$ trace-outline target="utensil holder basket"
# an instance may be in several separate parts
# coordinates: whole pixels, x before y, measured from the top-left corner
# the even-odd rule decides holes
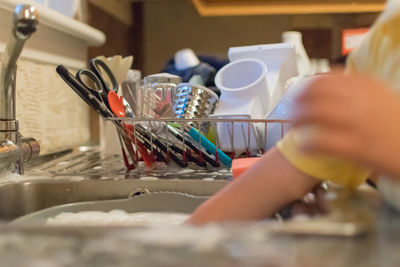
[[[138,162],[143,160],[148,163],[160,161],[168,165],[173,164],[183,167],[224,168],[230,168],[229,164],[222,160],[222,156],[232,159],[241,157],[256,157],[261,155],[283,137],[290,127],[290,121],[284,120],[207,118],[208,119],[148,118],[113,118],[106,119],[113,122],[117,130],[125,163],[128,170],[136,168]],[[207,133],[191,129],[192,125],[206,124],[210,126]],[[209,150],[205,142],[206,138],[215,145],[215,150]],[[198,131],[198,138],[194,138],[187,133],[191,131]]]

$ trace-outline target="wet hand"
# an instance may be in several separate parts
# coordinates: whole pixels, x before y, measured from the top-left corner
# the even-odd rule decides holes
[[[345,75],[341,73],[321,76],[310,83],[298,97],[296,103],[296,111],[293,119],[295,127],[310,127],[315,130],[304,140],[303,149],[308,152],[325,154],[351,160],[358,163],[368,166],[385,173],[400,176],[400,98],[389,85],[370,76],[362,75]]]

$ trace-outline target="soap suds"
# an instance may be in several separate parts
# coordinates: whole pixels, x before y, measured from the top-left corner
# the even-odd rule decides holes
[[[59,162],[55,165],[57,166],[61,166],[66,165],[70,162],[66,161],[62,161],[60,162]]]
[[[156,177],[149,176],[146,176],[138,178],[143,181],[154,181],[159,179]]]
[[[178,225],[183,223],[188,218],[189,214],[179,213],[151,212],[146,212],[128,213],[122,210],[113,210],[109,212],[93,211],[84,211],[76,213],[64,212],[52,218],[47,218],[46,224],[52,226],[63,226],[61,225],[70,226],[131,226],[154,225]]]

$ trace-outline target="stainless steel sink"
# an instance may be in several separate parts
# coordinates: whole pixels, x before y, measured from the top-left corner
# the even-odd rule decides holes
[[[227,184],[227,181],[219,180],[210,181],[200,180],[184,180],[174,179],[150,181],[144,181],[136,179],[126,179],[124,180],[84,180],[80,181],[62,180],[42,180],[21,182],[2,185],[0,187],[0,220],[8,221],[35,211],[58,205],[78,202],[98,200],[120,199],[127,198],[132,195],[141,193],[147,191],[153,192],[158,191],[166,191],[179,192],[202,196],[210,196]]]
[[[114,156],[103,156],[97,148],[84,148],[68,153],[62,153],[58,156],[39,160],[37,164],[31,165],[27,171],[24,180],[3,182],[0,186],[0,220],[9,221],[32,212],[58,205],[79,202],[100,200],[123,199],[135,194],[146,192],[167,191],[184,193],[201,196],[209,196],[214,194],[228,183],[231,176],[230,172],[226,170],[186,170],[170,168],[154,170],[138,169],[128,172],[124,169],[122,157]]]

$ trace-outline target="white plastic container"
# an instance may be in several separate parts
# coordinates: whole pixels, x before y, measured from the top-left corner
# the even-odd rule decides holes
[[[264,116],[268,114],[273,109],[280,98],[283,94],[286,83],[292,77],[298,76],[298,72],[296,60],[296,53],[292,44],[279,43],[277,44],[255,45],[251,46],[233,47],[229,49],[228,54],[230,61],[233,62],[238,60],[251,58],[261,60],[267,67],[268,71],[266,77],[267,77],[269,97],[269,106],[267,111]]]
[[[221,91],[221,99],[218,105],[214,116],[220,118],[241,119],[262,119],[267,117],[271,110],[273,110],[279,100],[285,91],[287,80],[298,75],[295,50],[292,44],[279,43],[279,44],[256,45],[230,48],[228,53],[231,63],[218,72],[215,81],[217,86]],[[259,127],[253,124],[249,127],[247,123],[234,123],[234,131],[232,132],[232,126],[225,123],[217,123],[219,142],[222,150],[239,154],[247,150],[253,153],[263,148],[262,142],[265,135],[264,124]],[[254,82],[256,75],[263,76],[258,83]],[[252,89],[243,90],[245,84]],[[252,62],[253,65],[249,64],[243,64],[243,62]],[[256,71],[259,69],[265,70],[265,77],[264,72]],[[236,89],[232,91],[233,85],[236,85]],[[233,145],[231,139],[232,134],[234,138]],[[225,73],[224,68],[226,68],[230,71]],[[258,95],[253,92],[258,90]]]
[[[297,64],[299,72],[302,76],[304,76],[312,74],[312,71],[311,62],[304,47],[302,40],[302,36],[301,32],[293,31],[282,32],[282,42],[294,45],[295,50],[296,52]]]
[[[268,110],[269,104],[269,95],[267,79],[267,67],[261,60],[255,59],[242,59],[230,63],[221,69],[217,74],[215,80],[216,85],[221,91],[220,99],[213,117],[235,119],[262,119]],[[217,127],[219,144],[223,151],[234,152],[238,155],[246,151],[247,149],[253,152],[259,149],[255,137],[253,124],[250,128],[247,123],[234,123],[233,130],[231,123],[218,123]],[[250,129],[250,141],[249,138],[249,131]]]
[[[262,132],[257,133],[256,130],[258,130],[254,124],[250,124],[246,122],[220,122],[216,124],[218,136],[218,144],[221,150],[225,152],[234,153],[237,157],[247,151],[252,155],[254,155],[262,149],[262,145],[260,141],[262,137]],[[213,115],[212,118],[226,119],[245,120],[249,120],[251,117],[244,115],[218,116]]]
[[[267,69],[266,65],[260,60],[256,59],[244,59],[229,63],[218,72],[215,78],[215,84],[221,91],[220,100],[214,114],[218,116],[246,115],[253,119],[262,118],[268,110],[269,102],[269,96],[267,78],[266,80]]]
[[[297,96],[316,78],[314,77],[297,77],[290,80],[288,87],[284,94],[276,106],[265,118],[267,120],[290,120],[293,115],[294,110],[293,109]],[[263,134],[263,140],[266,140],[264,147],[264,152],[275,146],[278,141],[282,138],[282,134],[286,134],[290,128],[290,124],[273,123],[269,123],[266,134],[267,134],[267,138],[265,138],[265,130],[264,125],[260,125],[258,130]]]

